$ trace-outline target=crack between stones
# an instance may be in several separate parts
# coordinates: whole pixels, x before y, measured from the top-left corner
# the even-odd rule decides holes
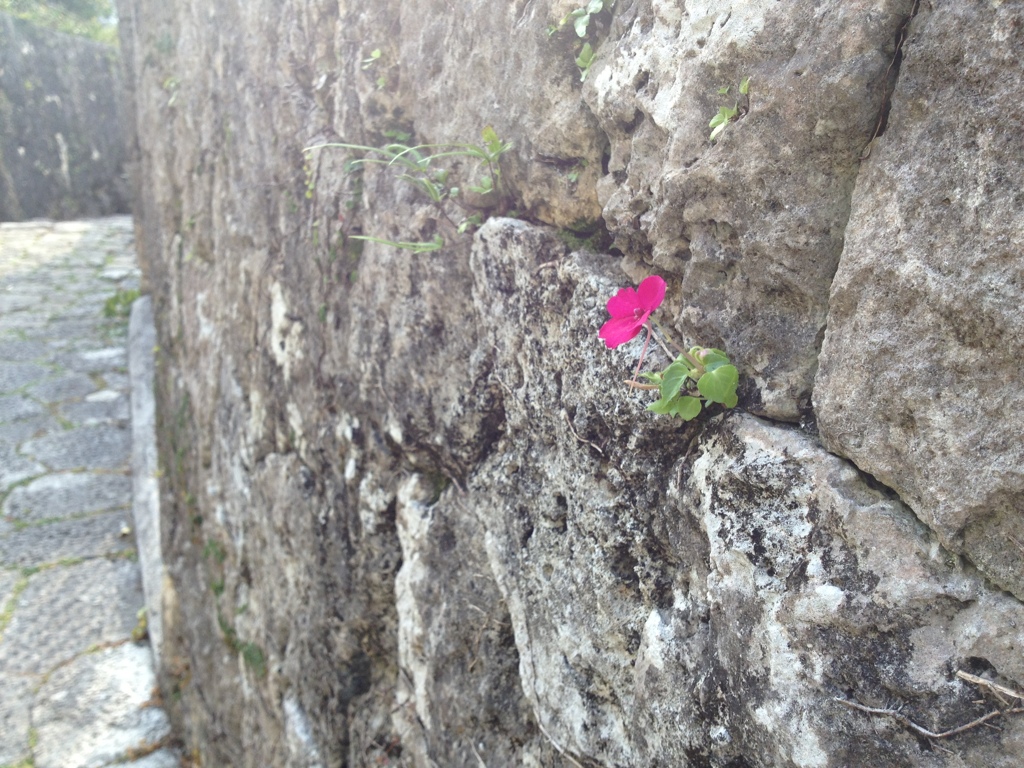
[[[868,159],[871,153],[874,141],[885,133],[891,106],[891,100],[898,83],[903,56],[903,47],[906,41],[910,24],[919,12],[920,6],[920,0],[915,0],[909,15],[905,18],[897,30],[895,49],[892,59],[886,71],[883,81],[886,85],[875,128],[861,157],[861,161]],[[891,85],[888,84],[891,79]]]
[[[909,516],[926,529],[935,538],[941,552],[946,556],[956,558],[963,570],[973,575],[981,581],[987,589],[995,593],[1002,593],[1020,603],[1024,602],[1010,591],[1000,586],[965,553],[959,553],[950,549],[939,540],[938,533],[920,517],[911,505],[901,497],[896,490],[880,481],[873,475],[860,468],[852,459],[829,450],[818,437],[816,430],[811,431],[799,425],[744,411],[745,415],[776,427],[795,431],[815,441],[822,451],[843,461],[855,472],[860,480],[869,488],[902,505]]]
[[[915,0],[909,14],[902,21],[895,32],[895,50],[883,78],[884,92],[875,127],[859,159],[862,164],[870,157],[875,141],[885,133],[891,108],[891,101],[898,83],[903,57],[903,47],[907,39],[910,25],[919,12],[921,0]],[[813,384],[808,396],[811,405],[806,414],[802,415],[799,424],[802,431],[816,439],[825,451],[848,462],[869,486],[883,492],[912,509],[900,496],[897,492],[860,468],[852,459],[828,450],[820,440],[817,425],[817,416],[813,404],[815,388]],[[825,335],[828,328],[828,311],[826,317],[816,340],[816,359],[820,357]],[[846,201],[847,218],[843,226],[844,240],[852,209],[852,195],[855,184],[850,187],[850,194]],[[835,275],[842,260],[842,250],[839,255],[839,261],[830,281],[830,293],[835,279]],[[773,423],[783,423],[770,419],[765,419]]]

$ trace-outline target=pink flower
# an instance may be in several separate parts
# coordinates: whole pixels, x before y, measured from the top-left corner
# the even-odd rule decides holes
[[[666,288],[665,281],[659,276],[654,275],[644,279],[636,290],[630,287],[622,288],[607,301],[607,309],[612,318],[603,325],[598,336],[604,340],[608,348],[615,348],[637,336],[650,316],[660,305],[664,299]]]

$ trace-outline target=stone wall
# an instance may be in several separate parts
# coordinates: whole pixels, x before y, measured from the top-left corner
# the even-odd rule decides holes
[[[992,692],[1024,687],[1024,532],[1019,365],[1024,128],[1009,105],[1023,82],[1024,2],[955,5],[910,0],[754,2],[621,1],[589,22],[595,61],[582,81],[572,27],[547,33],[576,3],[555,1],[224,2],[121,0],[122,35],[134,105],[138,238],[156,309],[165,592],[163,686],[179,726],[204,766],[694,766],[1016,766],[1024,746],[1024,717],[1007,714],[953,735],[943,733],[1008,705]],[[725,348],[741,367],[740,408],[685,424],[645,412],[648,395],[621,386],[641,344],[610,351],[597,339],[608,295],[655,272],[669,283],[661,319],[678,339]],[[461,235],[428,198],[386,164],[352,165],[364,152],[312,145],[476,142],[487,125],[513,146],[500,160],[505,194],[477,233]],[[736,103],[744,112],[711,144],[709,118]],[[357,237],[445,244],[420,254]],[[479,171],[463,156],[443,163],[463,185]]]
[[[116,50],[92,41],[54,32],[0,13],[0,221],[15,221],[37,217],[63,219],[128,212],[128,185],[124,170],[125,150],[120,115],[121,70]]]

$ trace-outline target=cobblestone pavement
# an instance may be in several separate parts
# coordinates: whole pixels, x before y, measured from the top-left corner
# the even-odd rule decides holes
[[[139,281],[133,253],[131,218],[119,217],[85,221],[0,224],[0,768],[97,768],[116,765],[138,768],[174,768],[180,761],[169,747],[170,727],[157,691],[151,653],[139,614],[144,602],[132,528],[131,434],[126,349],[127,309]]]

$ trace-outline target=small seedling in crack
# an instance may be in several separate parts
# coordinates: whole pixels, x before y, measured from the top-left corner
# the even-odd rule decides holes
[[[750,77],[745,77],[739,85],[739,93],[743,101],[737,100],[732,107],[722,106],[717,114],[711,119],[709,126],[712,130],[708,140],[713,143],[717,136],[731,123],[746,115],[749,111],[749,85]],[[726,86],[719,89],[719,95],[727,95],[732,87]]]

